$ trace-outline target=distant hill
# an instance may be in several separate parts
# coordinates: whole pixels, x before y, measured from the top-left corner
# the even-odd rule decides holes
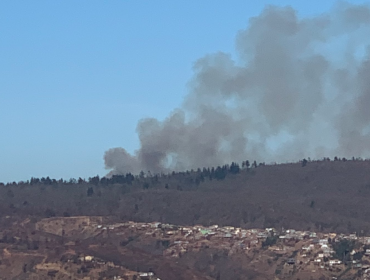
[[[86,215],[97,216],[112,216],[119,220],[156,221],[187,225],[200,224],[209,225],[213,224],[237,226],[247,228],[279,227],[336,232],[370,232],[370,160],[339,160],[333,161],[323,160],[321,161],[303,161],[296,163],[269,165],[241,165],[235,164],[165,175],[153,175],[143,174],[136,176],[130,174],[108,178],[93,177],[86,181],[82,179],[66,181],[43,178],[0,186],[0,210],[3,215],[15,215],[39,218],[40,217]]]

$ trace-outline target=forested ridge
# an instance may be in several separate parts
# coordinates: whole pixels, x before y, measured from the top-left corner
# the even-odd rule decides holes
[[[122,175],[114,175],[108,178],[96,176],[88,178],[69,179],[33,178],[25,182],[0,183],[0,209],[3,215],[17,215],[37,218],[57,216],[96,215],[111,216],[121,220],[148,221],[157,221],[178,224],[230,225],[244,227],[288,227],[309,230],[348,232],[370,232],[370,207],[368,203],[370,196],[370,161],[357,158],[348,159],[326,158],[320,160],[304,159],[296,163],[276,164],[269,164],[245,161],[228,165],[164,174],[153,174],[144,171],[137,175],[129,173]]]

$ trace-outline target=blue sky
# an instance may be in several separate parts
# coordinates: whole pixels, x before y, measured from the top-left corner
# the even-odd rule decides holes
[[[235,54],[235,37],[238,31],[247,27],[249,17],[258,15],[267,4],[284,6],[290,5],[299,11],[299,16],[316,15],[329,10],[335,1],[330,0],[320,1],[295,0],[285,1],[133,1],[0,1],[0,182],[27,180],[31,177],[74,178],[106,174],[103,159],[104,152],[113,147],[123,146],[130,152],[134,151],[139,145],[135,130],[138,120],[145,117],[165,118],[171,111],[180,105],[187,91],[186,84],[192,76],[192,66],[195,61],[206,54],[221,51]],[[364,1],[349,1],[353,3],[364,3]]]

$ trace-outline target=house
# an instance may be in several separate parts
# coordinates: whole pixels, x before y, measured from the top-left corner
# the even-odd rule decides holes
[[[311,244],[307,246],[303,246],[302,249],[303,250],[308,251],[313,249],[315,247],[313,246],[315,245]]]
[[[350,234],[348,237],[348,239],[355,240],[357,240],[358,239],[356,233],[352,233],[354,234]]]
[[[225,226],[224,229],[228,231],[231,231],[235,229],[235,227],[229,226]]]
[[[263,238],[261,239],[266,238],[268,237],[268,234],[263,232],[261,232],[257,234],[257,238]]]
[[[290,258],[287,260],[287,264],[292,265],[296,264],[295,263],[295,259],[294,258]]]
[[[332,249],[328,248],[323,248],[323,255],[326,257],[330,257],[334,252]]]
[[[284,250],[280,247],[275,245],[271,246],[268,248],[268,249],[272,251],[280,251]]]
[[[153,279],[154,275],[154,273],[152,272],[146,272],[144,273],[139,273],[139,277],[144,280],[149,280]]]
[[[95,258],[92,256],[86,255],[88,256],[84,256],[80,257],[80,259],[81,261],[90,262]]]
[[[139,276],[142,277],[154,276],[154,273],[152,272],[145,272],[143,273],[139,273]]]
[[[321,245],[327,245],[328,243],[328,239],[319,239],[318,243]]]
[[[370,237],[364,237],[362,241],[364,244],[370,244]]]
[[[335,259],[333,260],[329,260],[329,265],[338,265],[342,263],[340,260]]]

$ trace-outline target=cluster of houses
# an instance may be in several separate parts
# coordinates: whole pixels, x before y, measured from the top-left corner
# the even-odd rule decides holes
[[[153,272],[137,272],[129,271],[125,273],[123,273],[120,275],[113,276],[112,280],[137,279],[135,280],[162,280],[156,276]],[[121,268],[121,266],[117,265],[112,262],[103,260],[94,256],[81,254],[78,258],[78,259],[81,263],[88,264],[88,263],[93,264],[101,268]],[[74,256],[70,256],[73,257],[65,261],[70,262],[74,261]]]
[[[127,222],[118,224],[108,225],[96,225],[96,229],[109,231],[118,235],[124,234],[127,229],[136,233],[150,236],[163,240],[167,240],[167,245],[163,252],[165,256],[178,258],[188,251],[198,251],[205,248],[216,248],[226,250],[229,255],[236,253],[247,253],[254,249],[259,249],[263,248],[286,257],[286,265],[293,265],[301,267],[308,267],[314,271],[319,269],[334,270],[338,271],[343,270],[349,265],[354,269],[362,270],[362,274],[370,278],[370,247],[366,249],[365,245],[370,245],[370,237],[360,237],[355,234],[351,234],[319,233],[307,231],[299,231],[292,229],[286,229],[277,230],[273,228],[259,229],[245,229],[229,226],[221,227],[217,225],[207,226],[198,225],[192,226],[178,226],[156,222],[146,223]],[[361,245],[347,253],[353,256],[357,253],[361,252],[361,259],[350,257],[345,260],[338,257],[333,247],[336,242],[340,242],[342,240],[352,240]]]
[[[160,280],[160,278],[156,277],[153,272],[143,272],[135,274],[136,278],[134,279],[143,280]],[[120,276],[115,276],[114,275],[113,280],[122,280],[125,279]]]

